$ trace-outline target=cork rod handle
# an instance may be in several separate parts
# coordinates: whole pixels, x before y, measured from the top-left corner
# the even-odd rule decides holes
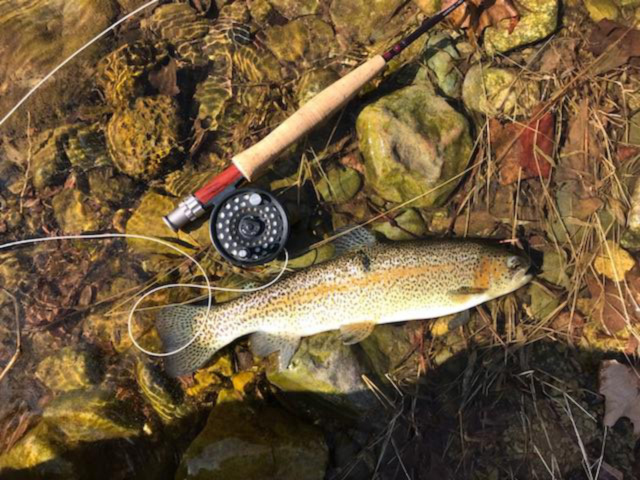
[[[333,114],[351,100],[362,87],[384,69],[386,62],[382,55],[377,55],[366,62],[322,91],[306,103],[290,117],[259,142],[233,157],[232,162],[247,180],[256,179],[270,163],[287,148],[306,134],[313,128]]]

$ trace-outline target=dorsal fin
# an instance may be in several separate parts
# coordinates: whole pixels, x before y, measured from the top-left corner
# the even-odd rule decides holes
[[[337,256],[366,247],[368,247],[378,243],[377,237],[373,233],[361,226],[347,226],[336,230],[335,234],[340,236],[333,241],[335,249],[335,256]]]

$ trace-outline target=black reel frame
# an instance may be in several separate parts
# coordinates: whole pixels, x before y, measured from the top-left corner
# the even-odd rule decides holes
[[[214,208],[211,214],[209,227],[211,240],[214,246],[223,257],[235,265],[244,267],[264,264],[276,258],[282,252],[288,239],[290,231],[288,216],[282,204],[269,192],[255,188],[247,188],[237,189],[226,189],[220,199],[216,199]]]

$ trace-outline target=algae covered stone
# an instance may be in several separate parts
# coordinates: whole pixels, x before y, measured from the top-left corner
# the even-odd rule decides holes
[[[175,480],[322,480],[325,476],[328,459],[328,451],[322,433],[314,427],[305,423],[276,407],[266,406],[249,407],[232,400],[219,403],[211,413],[203,430],[188,448],[183,456]]]
[[[47,357],[40,362],[36,370],[36,377],[51,390],[63,392],[89,387],[94,384],[100,381],[103,373],[100,363],[97,356],[86,350],[80,350],[70,346],[67,346]]]
[[[362,380],[362,376],[369,371],[367,365],[363,365],[352,347],[343,344],[338,333],[330,332],[304,338],[286,370],[278,371],[269,371],[267,376],[269,381],[292,398],[329,412],[344,419],[354,419],[363,418],[378,406],[378,401]]]
[[[336,203],[345,203],[354,197],[361,188],[362,181],[358,172],[350,168],[345,168],[337,167],[331,169],[321,178],[316,187],[322,198],[325,202]]]
[[[297,87],[296,98],[299,106],[301,106],[319,93],[327,87],[339,80],[340,76],[334,71],[330,69],[314,69],[303,73]]]
[[[265,31],[267,46],[279,60],[304,64],[316,62],[329,56],[335,41],[335,35],[331,26],[325,22],[318,16],[305,16],[289,22],[281,26],[276,25]]]
[[[138,98],[133,106],[116,111],[110,120],[107,127],[107,137],[108,145],[114,164],[124,173],[141,180],[149,180],[155,178],[168,169],[175,166],[182,148],[180,144],[180,127],[181,123],[176,104],[170,97],[163,95]]]
[[[81,192],[75,189],[68,189],[60,192],[53,199],[52,204],[55,218],[63,232],[69,234],[98,230],[104,222],[100,218],[95,209],[91,208],[89,198]]]
[[[506,52],[521,46],[533,43],[543,39],[548,36],[556,30],[558,23],[559,0],[519,0],[518,7],[521,17],[514,28],[511,24],[511,19],[502,20],[498,25],[487,28],[484,33],[485,48],[489,53],[500,52]]]
[[[272,6],[282,15],[287,18],[292,19],[305,15],[309,15],[316,14],[320,6],[320,0],[269,0]]]
[[[373,32],[390,19],[400,8],[406,2],[402,0],[332,0],[330,8],[330,14],[333,22],[339,32],[349,39],[364,42],[369,40]]]
[[[466,168],[470,159],[472,146],[467,120],[442,98],[435,95],[431,88],[425,85],[413,85],[397,91],[367,106],[359,115],[356,124],[360,149],[365,161],[365,183],[385,200],[398,203],[418,198],[413,205],[421,207],[436,205],[444,200],[459,182],[452,179]]]
[[[484,68],[480,65],[475,65],[468,71],[463,83],[462,94],[464,103],[467,108],[490,117],[494,117],[501,114],[508,115],[529,115],[534,107],[539,101],[540,95],[539,84],[519,78],[517,73],[508,69],[489,67]]]

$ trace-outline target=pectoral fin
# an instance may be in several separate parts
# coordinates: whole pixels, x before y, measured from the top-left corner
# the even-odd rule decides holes
[[[291,359],[295,353],[300,342],[300,337],[298,336],[282,333],[275,334],[258,331],[254,333],[250,336],[250,345],[254,354],[258,356],[265,357],[276,351],[279,352],[279,369],[284,370],[289,366]]]
[[[465,295],[480,294],[484,293],[488,290],[485,288],[481,288],[466,286],[464,286],[457,289],[453,290],[448,293],[451,295]]]
[[[364,322],[360,323],[356,323],[344,325],[340,327],[341,339],[345,345],[350,345],[358,343],[367,338],[373,331],[377,323],[371,322]]]
[[[335,256],[339,256],[352,251],[375,245],[378,241],[374,233],[371,232],[363,227],[357,226],[349,226],[338,229],[335,233],[338,237],[333,242],[335,249]]]

